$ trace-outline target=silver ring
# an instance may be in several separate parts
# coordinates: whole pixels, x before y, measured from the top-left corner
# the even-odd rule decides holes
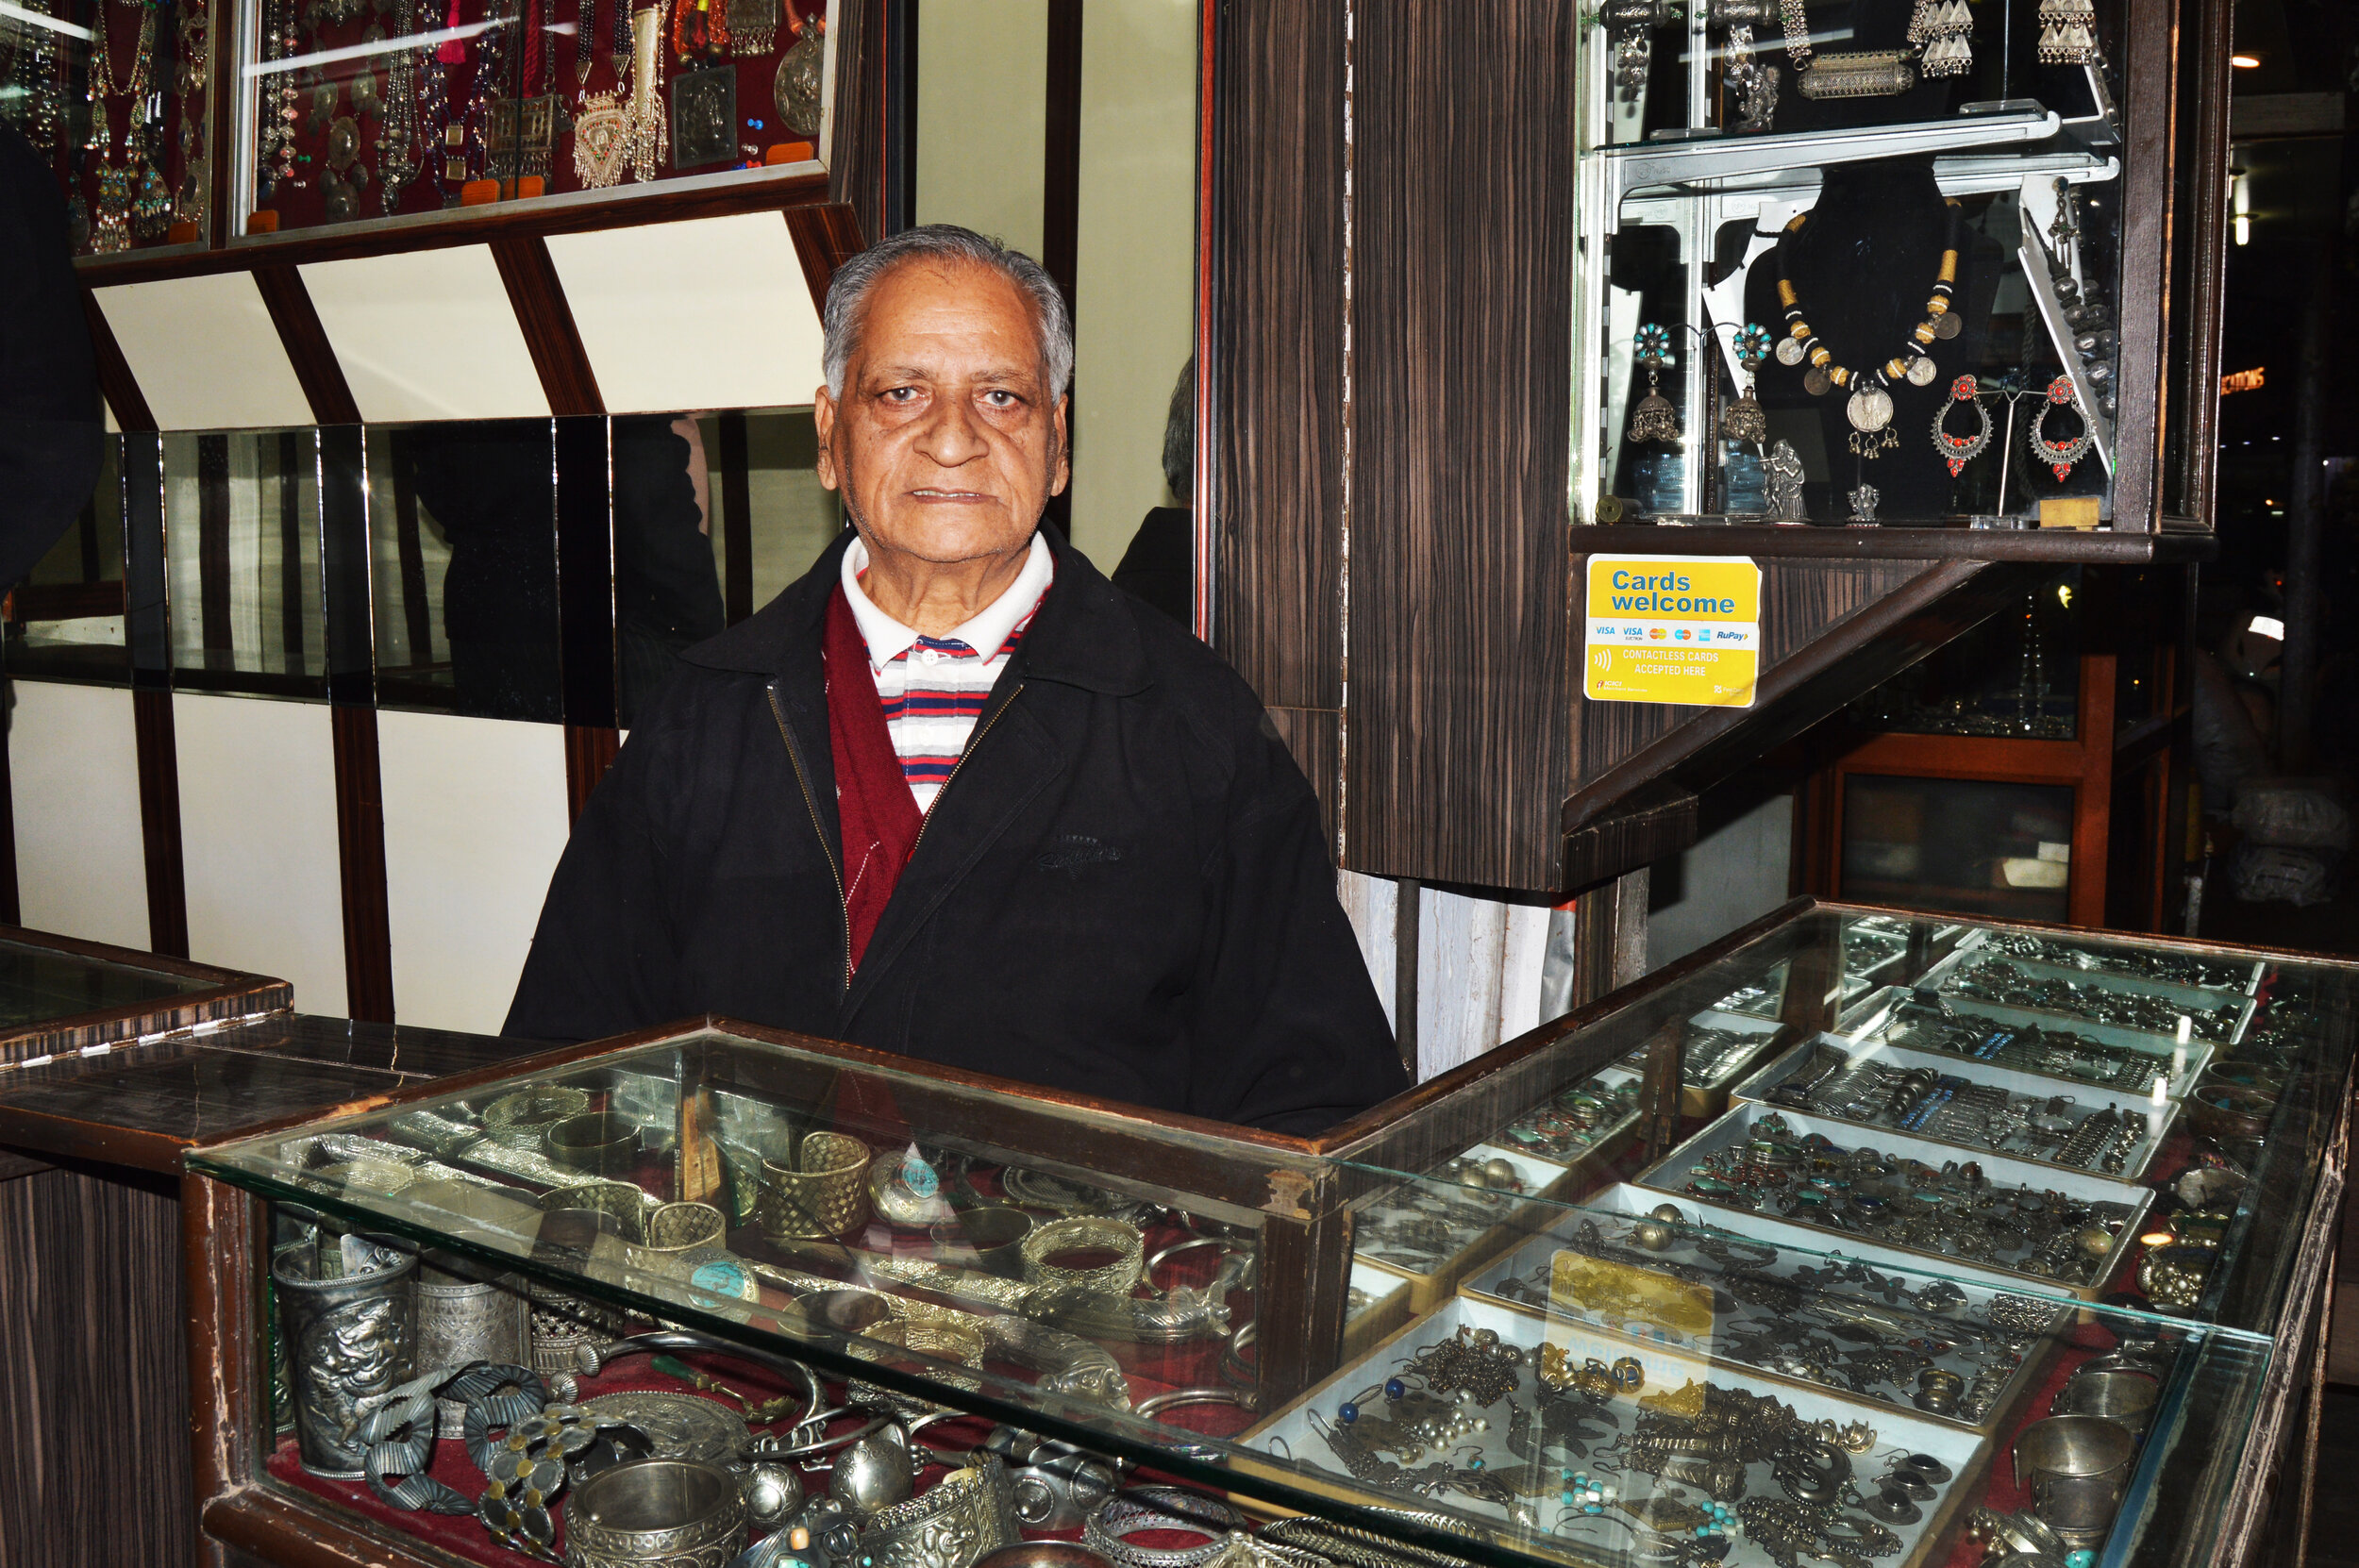
[[[1090,1515],[1084,1526],[1083,1543],[1120,1568],[1201,1568],[1225,1549],[1227,1533],[1242,1525],[1241,1515],[1217,1500],[1174,1487],[1139,1487],[1105,1503]],[[1181,1548],[1149,1548],[1131,1545],[1126,1538],[1134,1533],[1174,1529],[1196,1531],[1209,1537],[1202,1545]]]

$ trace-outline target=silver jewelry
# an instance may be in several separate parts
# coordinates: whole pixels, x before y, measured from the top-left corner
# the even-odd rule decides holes
[[[1898,95],[1916,87],[1918,75],[1907,51],[1866,51],[1823,55],[1807,70],[1798,74],[1797,87],[1803,96],[1812,100]]]
[[[1929,79],[1964,75],[1972,65],[1971,35],[1973,20],[1966,0],[1918,0],[1908,32],[1909,41],[1921,46],[1920,70]]]
[[[1225,1534],[1244,1523],[1234,1510],[1214,1499],[1172,1487],[1141,1487],[1110,1501],[1092,1513],[1084,1526],[1083,1543],[1118,1568],[1202,1568],[1225,1549]],[[1210,1538],[1201,1545],[1180,1548],[1150,1548],[1130,1544],[1128,1536],[1161,1530],[1196,1531]]]
[[[1014,1543],[1019,1538],[1011,1483],[1003,1461],[994,1455],[970,1456],[969,1467],[950,1473],[924,1493],[881,1510],[868,1520],[860,1537],[861,1549],[876,1568],[968,1568],[993,1551]]]
[[[1024,1239],[1021,1249],[1026,1281],[1034,1286],[1073,1287],[1087,1294],[1128,1296],[1140,1281],[1144,1271],[1144,1241],[1137,1226],[1099,1216],[1074,1216],[1039,1226]],[[1118,1255],[1113,1262],[1077,1271],[1057,1266],[1046,1260],[1055,1256],[1079,1250],[1112,1250]]]
[[[623,1463],[594,1476],[580,1485],[567,1509],[565,1560],[571,1568],[617,1568],[660,1561],[669,1568],[724,1568],[743,1548],[747,1513],[735,1478],[718,1465],[675,1459],[652,1459]]]
[[[647,1437],[658,1459],[721,1464],[733,1463],[751,1440],[745,1419],[722,1404],[700,1395],[659,1390],[624,1391],[597,1396],[583,1406],[599,1426],[627,1425]]]
[[[1874,512],[1881,496],[1876,487],[1863,483],[1852,490],[1849,497],[1851,508],[1851,523],[1870,525],[1878,521]]]
[[[494,1140],[538,1151],[545,1128],[569,1117],[588,1111],[591,1097],[586,1091],[569,1086],[552,1086],[513,1092],[495,1100],[486,1107],[481,1117],[484,1133]]]
[[[2027,439],[2034,457],[2049,465],[2058,481],[2067,478],[2072,467],[2086,454],[2092,443],[2091,426],[2070,377],[2060,375],[2052,381],[2032,425]],[[2068,405],[2083,419],[2079,433],[2061,442],[2049,441],[2044,434],[2044,421],[2051,409]]]

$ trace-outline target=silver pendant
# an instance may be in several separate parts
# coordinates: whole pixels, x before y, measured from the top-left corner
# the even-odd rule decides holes
[[[1812,396],[1824,395],[1833,384],[1822,367],[1814,366],[1803,375],[1804,390]]]
[[[1870,433],[1883,429],[1890,424],[1894,410],[1891,395],[1881,385],[1862,385],[1847,403],[1846,415],[1856,431]]]
[[[1774,350],[1775,356],[1781,363],[1790,367],[1800,364],[1804,357],[1803,340],[1788,335],[1778,342]]]
[[[1937,376],[1938,371],[1932,358],[1920,355],[1911,362],[1905,376],[1912,385],[1921,387],[1930,385]]]

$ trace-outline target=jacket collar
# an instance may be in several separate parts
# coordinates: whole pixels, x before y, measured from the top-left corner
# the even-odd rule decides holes
[[[1025,678],[1051,681],[1107,695],[1132,695],[1152,683],[1130,601],[1045,522],[1040,528],[1055,559],[1055,579],[1015,654]],[[848,527],[839,534],[810,570],[755,615],[724,633],[684,651],[683,660],[706,669],[787,678],[790,684],[817,680],[821,641],[828,601],[840,580],[842,558],[855,535]]]

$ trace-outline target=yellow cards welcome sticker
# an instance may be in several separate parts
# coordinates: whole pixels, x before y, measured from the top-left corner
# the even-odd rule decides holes
[[[1589,699],[1749,708],[1754,702],[1760,650],[1760,570],[1749,558],[1596,556],[1588,558],[1583,692]]]

